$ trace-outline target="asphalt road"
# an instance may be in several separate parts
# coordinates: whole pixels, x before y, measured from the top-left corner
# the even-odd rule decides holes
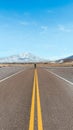
[[[33,83],[33,69],[29,69],[31,70],[26,70],[22,72],[21,73],[14,76],[0,83],[0,130],[28,130],[29,115],[30,111],[31,99]]]
[[[20,71],[27,68],[24,66],[25,67],[21,66],[11,66],[9,67],[1,67],[0,70],[0,80],[1,80],[11,75]]]
[[[38,70],[39,86],[40,90],[41,106],[42,110],[43,126],[44,130],[73,130],[73,85],[68,84],[68,83],[52,74],[51,73],[46,71],[47,70],[39,69]]]
[[[49,67],[48,70],[55,73],[64,78],[72,82],[73,82],[73,67]]]
[[[35,124],[36,125],[35,130],[69,130],[73,130],[73,85],[61,79],[53,74],[49,72],[43,68],[39,68],[38,66],[36,74],[34,74],[34,69],[32,68],[26,70],[26,69],[19,73],[0,83],[0,130],[29,130],[29,121],[31,120],[33,122],[30,124],[34,125]],[[35,107],[34,114],[33,112],[34,106]],[[30,127],[30,130],[34,130],[35,129],[31,129]],[[31,115],[31,111],[32,109],[32,113]],[[39,125],[40,127],[36,126]],[[34,118],[34,122],[33,120]],[[39,123],[38,121],[39,119]]]

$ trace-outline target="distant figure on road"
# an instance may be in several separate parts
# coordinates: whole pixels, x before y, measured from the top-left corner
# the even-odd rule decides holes
[[[34,68],[36,68],[36,64],[34,64]]]

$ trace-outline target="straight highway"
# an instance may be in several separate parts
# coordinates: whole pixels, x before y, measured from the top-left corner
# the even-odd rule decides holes
[[[15,74],[6,79],[7,76],[6,76],[4,81],[3,79],[0,83],[0,130],[73,130],[73,85],[69,82],[67,82],[65,81],[70,79],[68,78],[65,79],[67,80],[62,80],[64,79],[60,78],[54,74],[55,72],[58,76],[59,68],[56,72],[50,69],[42,67],[37,67],[35,70],[33,66],[30,68],[29,66],[27,69],[22,68],[20,72],[20,68],[17,72],[19,73],[14,72],[16,73]],[[70,72],[69,70],[69,74],[70,76]],[[62,74],[65,75],[65,74],[66,73]]]

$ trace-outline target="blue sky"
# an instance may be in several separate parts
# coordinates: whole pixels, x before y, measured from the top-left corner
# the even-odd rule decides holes
[[[24,52],[28,52],[32,53],[37,56],[46,58],[51,59],[57,59],[65,57],[73,54],[73,1],[71,0],[11,0],[1,0],[0,3],[0,57],[4,57],[12,55],[19,54]]]

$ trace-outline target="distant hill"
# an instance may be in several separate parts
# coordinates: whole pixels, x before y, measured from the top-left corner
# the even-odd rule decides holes
[[[3,58],[0,58],[0,63],[25,63],[38,62],[42,62],[46,61],[46,60],[33,55],[34,54],[28,53],[24,53],[26,52],[23,53],[19,55],[15,55]]]
[[[73,60],[73,55],[68,57],[67,57],[63,59],[62,59],[55,61],[61,63],[66,62],[72,62]]]

